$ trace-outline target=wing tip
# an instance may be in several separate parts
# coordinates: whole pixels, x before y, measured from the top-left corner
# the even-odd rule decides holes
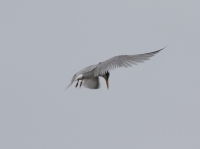
[[[168,45],[163,48],[159,50],[153,52],[147,53],[150,54],[156,54],[161,51],[165,49],[167,46],[168,48]]]
[[[168,48],[168,45],[163,48],[157,51],[159,52],[166,48],[167,46]]]
[[[71,82],[64,90],[63,92],[67,90],[72,84]]]

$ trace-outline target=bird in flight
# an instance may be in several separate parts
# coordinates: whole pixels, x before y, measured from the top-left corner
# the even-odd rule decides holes
[[[73,83],[77,81],[76,86],[74,86],[77,87],[78,85],[81,87],[83,83],[84,88],[85,87],[91,89],[98,89],[100,85],[99,81],[99,77],[103,77],[105,79],[107,87],[108,90],[109,88],[109,84],[108,80],[110,75],[110,71],[116,68],[123,67],[132,67],[132,65],[136,65],[137,63],[141,63],[147,60],[149,60],[149,58],[153,56],[165,48],[162,48],[162,49],[152,52],[148,53],[132,55],[121,55],[113,57],[107,60],[94,65],[89,66],[85,68],[84,68],[75,74],[74,75],[72,78],[71,82],[67,87],[66,89],[70,87]],[[79,81],[81,81],[80,84],[81,85],[79,85]]]

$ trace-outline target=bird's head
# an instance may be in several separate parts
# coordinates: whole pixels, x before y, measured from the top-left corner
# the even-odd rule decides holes
[[[103,76],[106,81],[107,89],[109,89],[109,82],[108,81],[110,74],[107,70],[105,73],[105,75],[103,75]]]

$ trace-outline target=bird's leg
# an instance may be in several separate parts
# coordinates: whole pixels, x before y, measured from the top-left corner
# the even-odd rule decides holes
[[[78,79],[76,86],[75,87],[77,88],[79,81]]]
[[[83,80],[82,80],[79,87],[81,88]]]

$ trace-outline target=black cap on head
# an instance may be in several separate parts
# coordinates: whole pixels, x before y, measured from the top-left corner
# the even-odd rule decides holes
[[[107,70],[105,74],[107,78],[108,80],[110,75],[110,74]]]

